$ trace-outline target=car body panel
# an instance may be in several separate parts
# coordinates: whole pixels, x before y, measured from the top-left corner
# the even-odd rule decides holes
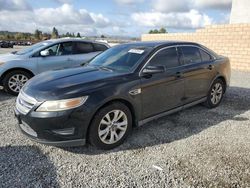
[[[128,106],[131,111],[135,125],[141,125],[151,120],[183,109],[205,101],[210,87],[214,80],[219,77],[223,78],[228,86],[230,79],[230,64],[228,58],[221,57],[211,52],[215,59],[210,62],[204,62],[191,65],[187,65],[180,63],[176,68],[167,69],[162,73],[147,75],[143,74],[143,70],[152,56],[164,47],[177,47],[181,45],[191,44],[201,48],[203,47],[194,43],[170,42],[151,42],[146,43],[135,43],[132,45],[140,47],[144,45],[152,47],[151,51],[131,72],[122,72],[104,69],[100,67],[96,67],[89,65],[79,68],[43,73],[33,78],[23,87],[22,91],[28,95],[33,97],[38,101],[38,105],[34,107],[26,116],[17,112],[17,115],[20,121],[26,121],[30,127],[37,129],[40,133],[38,140],[40,139],[48,141],[62,142],[80,139],[87,139],[88,129],[92,120],[95,116],[96,112],[106,105],[116,101],[122,102]],[[41,103],[45,101],[67,99],[74,98],[83,96],[88,96],[87,101],[81,106],[75,109],[61,112],[37,112],[36,109]],[[76,134],[65,136],[53,133],[53,129],[65,129],[67,128],[74,128]],[[211,70],[208,66],[213,65]],[[42,125],[46,122],[46,125]]]
[[[0,84],[3,79],[4,73],[5,73],[12,69],[20,69],[27,70],[34,75],[47,71],[55,70],[59,70],[69,68],[76,67],[80,67],[83,63],[88,61],[100,53],[102,51],[97,51],[89,53],[83,54],[75,54],[58,56],[38,57],[34,57],[34,55],[43,50],[51,46],[62,43],[69,42],[84,42],[101,44],[109,48],[109,44],[99,43],[101,42],[90,41],[79,39],[59,39],[46,41],[41,42],[41,46],[39,46],[33,50],[23,55],[17,55],[17,53],[0,55],[0,63],[4,62],[4,64],[0,65]]]

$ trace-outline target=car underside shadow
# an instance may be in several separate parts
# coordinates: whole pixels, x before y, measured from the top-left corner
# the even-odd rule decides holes
[[[14,98],[16,96],[13,96],[9,94],[8,94],[2,89],[0,89],[0,102]]]
[[[47,156],[42,153],[38,147],[34,146],[8,146],[4,147],[0,147],[0,187],[60,187],[56,179],[57,177],[56,169],[54,165]]]
[[[104,151],[95,149],[91,146],[84,147],[68,148],[64,148],[71,152],[84,154],[91,155],[97,155],[103,153],[118,152],[124,150],[133,150],[168,143],[179,140],[187,138],[194,135],[198,134],[204,130],[209,128],[213,126],[219,126],[220,123],[224,121],[231,120],[232,122],[237,121],[249,121],[249,118],[244,117],[244,113],[250,110],[250,89],[234,87],[230,87],[227,92],[220,106],[214,109],[209,109],[201,105],[197,105],[193,107],[165,117],[153,121],[148,123],[141,127],[135,128],[132,133],[129,137],[124,144],[119,147],[109,151]]]

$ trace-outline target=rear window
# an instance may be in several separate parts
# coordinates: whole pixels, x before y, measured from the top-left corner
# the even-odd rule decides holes
[[[93,44],[94,46],[95,51],[104,51],[108,49],[108,47],[102,44],[95,43]]]
[[[202,62],[202,61],[199,48],[195,47],[186,46],[182,47],[181,48],[183,55],[182,60],[184,63],[185,64],[199,63]]]
[[[74,46],[74,54],[82,54],[94,52],[94,48],[92,44],[90,43],[80,42],[76,42]]]
[[[211,61],[213,59],[212,56],[203,50],[200,49],[200,51],[201,57],[203,62]]]

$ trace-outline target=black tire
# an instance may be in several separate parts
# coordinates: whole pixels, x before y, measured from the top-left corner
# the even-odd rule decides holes
[[[100,109],[95,115],[89,128],[88,137],[88,141],[94,146],[100,149],[107,150],[112,149],[122,144],[132,130],[132,116],[130,111],[128,107],[122,103],[118,102],[114,102],[116,103],[111,103],[111,104]],[[127,119],[127,128],[124,134],[116,143],[110,144],[104,143],[99,136],[98,132],[100,124],[100,123],[105,116],[106,115],[115,110],[119,110],[123,112],[126,115]]]
[[[33,76],[29,73],[25,71],[21,70],[14,70],[16,71],[12,71],[6,74],[3,80],[3,86],[5,91],[10,94],[16,96],[17,96],[19,92],[20,91],[16,92],[12,89],[9,86],[9,82],[12,77],[16,75],[22,75],[28,78],[29,79]]]
[[[206,102],[203,104],[208,108],[215,108],[219,106],[223,98],[226,88],[226,86],[224,82],[220,79],[216,79],[211,86],[211,88],[210,88],[208,93]],[[213,101],[212,92],[213,94],[213,88],[214,90],[216,85],[220,85],[222,89],[221,97],[219,99],[216,103],[214,102]]]

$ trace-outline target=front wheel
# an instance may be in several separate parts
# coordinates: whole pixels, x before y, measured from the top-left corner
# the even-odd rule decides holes
[[[3,82],[3,86],[6,92],[13,95],[18,95],[21,89],[24,85],[32,76],[28,73],[24,71],[20,70],[18,70],[10,72],[4,77]]]
[[[224,87],[226,87],[224,82],[220,79],[216,79],[212,85],[210,89],[207,97],[207,102],[206,100],[205,105],[209,108],[213,108],[218,107],[221,102],[223,98],[224,92],[226,88]]]
[[[90,126],[89,135],[89,140],[91,144],[101,149],[106,149],[104,150],[112,149],[122,144],[126,138],[129,134],[132,128],[132,116],[130,111],[128,107],[122,103],[117,102],[109,105],[105,107],[98,111],[93,120]]]

